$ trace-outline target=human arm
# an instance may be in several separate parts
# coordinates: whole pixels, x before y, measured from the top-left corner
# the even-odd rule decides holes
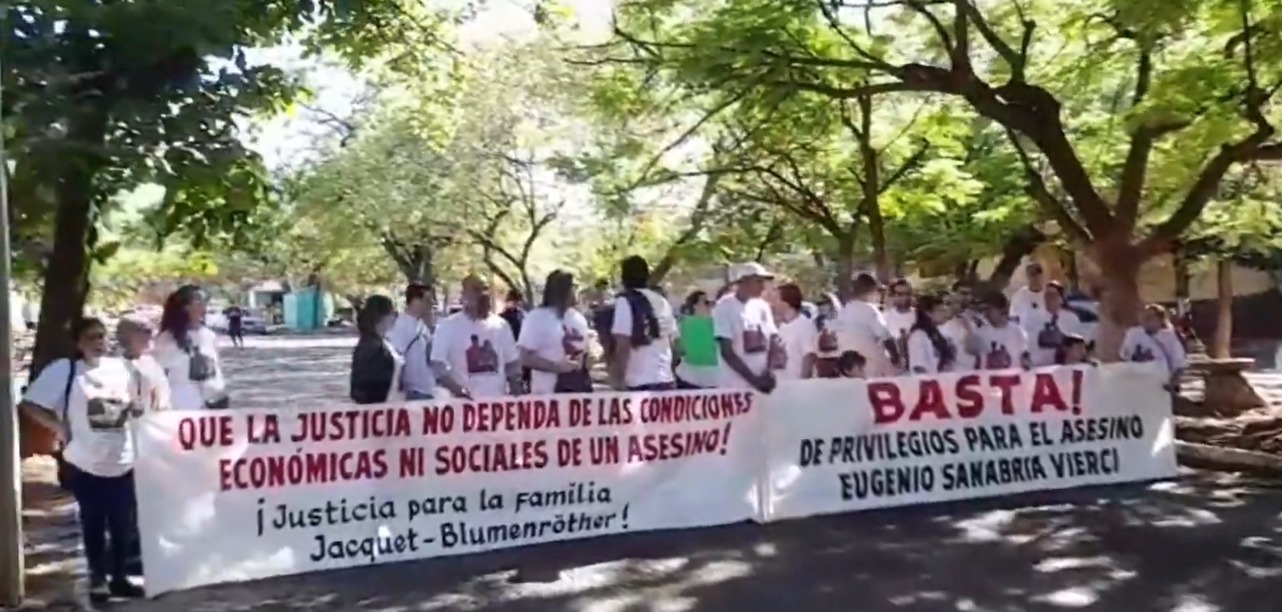
[[[69,387],[68,383],[71,379],[73,363],[69,360],[61,359],[47,365],[27,388],[23,397],[19,403],[19,410],[27,415],[36,423],[54,433],[59,443],[66,442],[65,412],[66,414]]]
[[[734,336],[741,334],[740,326],[741,312],[734,308],[728,306],[729,302],[719,302],[712,312],[715,336],[717,341],[719,356],[728,367],[755,388],[765,391],[769,386],[767,372],[758,373],[751,370],[734,349]]]
[[[544,319],[541,311],[537,310],[529,314],[521,327],[516,344],[521,365],[532,370],[553,373],[563,373],[573,370],[570,360],[558,361],[546,358],[540,355],[539,351],[551,340],[548,333],[549,327]]]
[[[524,391],[524,385],[523,374],[520,356],[511,326],[505,322],[500,328],[498,335],[498,355],[503,366],[509,389],[510,395],[521,395]]]
[[[906,343],[907,361],[913,374],[934,374],[937,369],[936,364],[935,349],[926,333],[920,330],[915,330],[910,333]]]
[[[626,388],[626,374],[632,351],[631,336],[633,322],[631,309],[629,304],[625,299],[615,298],[612,321],[609,331],[613,339],[614,350],[609,359],[611,385],[616,389],[622,390]]]
[[[455,396],[471,400],[471,392],[460,380],[450,362],[449,356],[452,346],[455,341],[453,328],[449,323],[451,319],[446,319],[438,325],[430,353],[429,362],[437,382]]]

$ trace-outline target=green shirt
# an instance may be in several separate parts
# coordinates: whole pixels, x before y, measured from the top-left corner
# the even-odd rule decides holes
[[[679,346],[685,363],[691,366],[715,366],[719,364],[717,343],[715,337],[713,319],[709,316],[696,316],[692,315],[682,317],[679,322]]]

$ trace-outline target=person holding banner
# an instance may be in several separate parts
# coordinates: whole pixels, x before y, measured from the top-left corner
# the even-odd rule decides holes
[[[1023,328],[1011,320],[1008,300],[1004,294],[994,291],[984,299],[985,324],[974,331],[971,349],[979,358],[979,368],[986,370],[1001,370],[1019,367],[1026,369],[1032,368],[1027,336]]]
[[[621,280],[624,291],[614,300],[611,330],[614,351],[611,363],[613,386],[620,390],[643,391],[671,390],[676,387],[673,366],[672,342],[676,334],[676,321],[668,300],[650,287],[650,272],[646,260],[639,256],[631,256],[621,262]]]
[[[589,372],[587,345],[589,327],[587,319],[577,309],[575,280],[571,273],[556,269],[546,277],[542,305],[525,314],[517,341],[521,364],[530,370],[530,391],[535,394],[592,392],[593,387]]]
[[[408,284],[404,292],[404,311],[395,317],[393,324],[385,333],[394,350],[404,362],[399,383],[392,391],[403,394],[407,400],[412,401],[432,399],[435,395],[436,377],[429,364],[429,354],[433,339],[430,325],[433,314],[433,294],[426,284],[416,281]],[[381,318],[366,323],[376,326],[380,324]],[[378,349],[371,339],[371,348]],[[376,312],[369,315],[377,317]]]
[[[775,312],[779,331],[780,343],[786,357],[776,370],[781,379],[805,379],[814,377],[819,333],[814,321],[802,315],[803,296],[799,285],[788,283],[778,287],[777,292],[778,304]]]
[[[54,432],[61,445],[60,478],[76,498],[84,552],[89,571],[89,595],[91,602],[102,603],[113,597],[143,597],[143,590],[128,580],[128,563],[136,533],[133,469],[136,447],[128,420],[142,414],[148,401],[139,372],[124,359],[107,355],[106,328],[97,318],[81,318],[71,326],[77,351],[76,358],[58,360],[46,367],[28,389],[18,408]]]
[[[1160,304],[1151,304],[1144,307],[1141,317],[1140,325],[1129,328],[1124,336],[1119,355],[1123,361],[1143,363],[1153,362],[1161,366],[1170,389],[1178,389],[1180,377],[1188,366],[1187,354],[1171,323],[1168,311]]]
[[[720,388],[752,388],[765,393],[772,392],[777,382],[771,365],[780,365],[779,361],[787,359],[770,306],[762,297],[768,281],[774,278],[760,263],[752,262],[736,266],[732,271],[734,291],[719,300],[713,309],[714,328],[720,349],[721,364]]]
[[[717,387],[720,363],[717,355],[718,349],[711,312],[712,305],[705,291],[696,290],[687,297],[681,309],[681,317],[678,323],[678,346],[680,358],[675,370],[676,382],[679,389],[708,389]]]
[[[520,394],[523,386],[521,367],[515,339],[507,322],[494,312],[489,284],[477,276],[468,276],[462,283],[462,310],[448,317],[438,325],[435,339],[431,347],[430,360],[439,382],[455,396],[469,399]]]
[[[924,295],[919,298],[915,309],[916,317],[906,342],[907,361],[913,374],[935,374],[953,371],[958,355],[959,348],[939,328],[951,318],[951,312],[939,297]]]
[[[1066,303],[1063,286],[1055,281],[1045,283],[1041,292],[1042,308],[1030,308],[1024,318],[1019,321],[1033,346],[1030,351],[1033,367],[1041,367],[1055,364],[1056,354],[1068,335],[1085,335],[1084,326],[1075,312],[1065,307]]]
[[[227,409],[230,405],[217,348],[217,335],[203,324],[206,309],[204,295],[201,289],[194,285],[186,285],[169,295],[164,304],[159,326],[160,331],[154,342],[153,355],[167,373],[173,410]]]
[[[852,282],[853,299],[846,303],[838,315],[837,324],[839,344],[842,351],[852,350],[864,356],[866,363],[866,374],[873,378],[896,375],[899,371],[902,356],[895,338],[891,335],[881,311],[877,305],[879,286],[875,278],[866,273],[860,273]]]
[[[385,295],[373,295],[366,300],[357,316],[356,325],[360,336],[353,351],[349,388],[350,398],[357,404],[378,404],[401,399],[401,384],[405,361],[387,336],[398,320],[393,301]]]

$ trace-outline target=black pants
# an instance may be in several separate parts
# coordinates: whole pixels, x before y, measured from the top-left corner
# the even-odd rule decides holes
[[[630,386],[629,391],[665,391],[677,389],[676,383],[653,383],[639,386]]]
[[[104,580],[109,577],[115,580],[125,580],[128,573],[128,561],[135,548],[136,530],[133,472],[118,477],[104,477],[91,474],[69,464],[71,475],[71,488],[78,505],[84,550],[91,578],[96,581]]]
[[[698,390],[703,388],[693,384],[692,384],[684,380],[677,376],[676,383],[676,388],[682,390]]]

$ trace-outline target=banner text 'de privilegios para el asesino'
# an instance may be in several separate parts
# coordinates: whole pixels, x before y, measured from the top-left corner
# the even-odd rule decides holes
[[[1176,474],[1168,398],[1159,376],[1145,367],[1125,365],[1105,367],[1059,368],[1023,373],[977,373],[899,380],[870,381],[857,392],[868,410],[852,412],[835,408],[840,390],[808,389],[807,398],[818,406],[805,420],[782,420],[767,409],[770,494],[766,514],[768,519],[1001,495],[1028,491],[1161,478]]]

